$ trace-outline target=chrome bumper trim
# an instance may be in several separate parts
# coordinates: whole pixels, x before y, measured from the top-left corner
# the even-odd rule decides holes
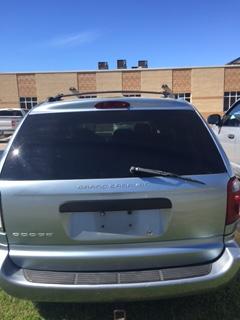
[[[26,280],[33,283],[57,284],[68,285],[98,285],[121,284],[135,283],[154,282],[189,278],[198,277],[206,275],[211,272],[211,264],[206,264],[206,265],[172,268],[168,268],[155,270],[151,270],[114,272],[60,272],[48,271],[32,270],[24,269],[23,273]]]

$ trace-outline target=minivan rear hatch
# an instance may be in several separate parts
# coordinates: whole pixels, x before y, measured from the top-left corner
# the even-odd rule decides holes
[[[214,142],[202,121],[193,110],[167,110],[155,109],[143,110],[135,108],[126,110],[84,110],[28,115],[21,127],[8,153],[1,172],[2,187],[1,191],[4,222],[8,238],[11,258],[18,266],[36,269],[63,270],[89,270],[143,269],[195,264],[208,262],[217,258],[223,250],[223,239],[226,211],[226,186],[229,178],[225,166]],[[133,176],[129,169],[133,166],[162,170],[197,180],[203,183],[186,181],[178,179],[145,175]]]

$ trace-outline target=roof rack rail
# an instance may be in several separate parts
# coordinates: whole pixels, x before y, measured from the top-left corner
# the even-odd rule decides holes
[[[70,87],[70,91],[73,92],[69,94],[65,94],[61,93],[55,96],[47,98],[47,102],[53,102],[60,101],[65,97],[70,97],[75,96],[79,98],[81,98],[81,96],[88,95],[106,94],[113,93],[132,94],[143,94],[141,93],[150,94],[155,94],[164,96],[166,98],[168,97],[173,98],[175,97],[171,90],[168,86],[164,84],[162,87],[163,91],[151,91],[131,90],[123,90],[103,91],[95,91],[83,92],[79,92],[78,90],[71,88]]]

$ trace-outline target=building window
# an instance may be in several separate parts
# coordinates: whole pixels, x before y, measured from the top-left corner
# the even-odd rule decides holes
[[[233,103],[234,103],[238,100],[240,99],[240,91],[233,91],[231,92],[224,92],[224,103],[223,110],[226,111],[231,107]]]
[[[123,94],[124,97],[141,97],[141,94]]]
[[[30,109],[36,105],[37,105],[37,97],[20,97],[20,107],[24,109]]]
[[[178,99],[183,99],[189,102],[191,102],[191,93],[175,93],[175,98]]]

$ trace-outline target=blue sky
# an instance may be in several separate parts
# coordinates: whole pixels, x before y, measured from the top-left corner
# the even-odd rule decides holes
[[[127,59],[128,67],[138,64],[137,60],[145,59],[149,60],[149,67],[199,66],[206,65],[222,65],[240,55],[239,22],[240,4],[239,0],[218,1],[214,0],[178,0],[165,1],[159,0],[134,0],[110,1],[106,0],[96,1],[88,0],[84,1],[70,0],[37,0],[10,0],[1,2],[0,7],[0,72],[17,71],[51,71],[93,69],[97,68],[97,61],[109,61],[109,68],[116,68],[116,59]]]

